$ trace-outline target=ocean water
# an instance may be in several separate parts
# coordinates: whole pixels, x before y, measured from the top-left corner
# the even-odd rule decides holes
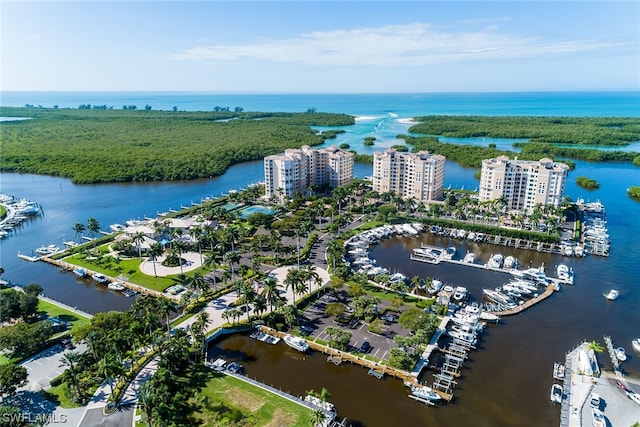
[[[355,425],[370,426],[419,425],[549,426],[559,424],[559,409],[548,401],[552,364],[584,339],[602,341],[602,335],[611,335],[615,344],[625,346],[630,359],[622,365],[629,374],[640,375],[640,355],[632,352],[630,340],[640,335],[640,287],[636,286],[640,271],[637,256],[640,251],[640,203],[627,197],[626,187],[640,184],[640,168],[627,163],[598,163],[578,161],[570,174],[565,193],[573,199],[601,200],[607,208],[608,229],[613,243],[610,258],[591,256],[581,259],[517,251],[513,254],[534,266],[544,263],[550,269],[560,261],[569,264],[576,272],[576,283],[520,315],[508,318],[485,333],[480,351],[473,353],[456,390],[456,402],[446,408],[426,408],[409,401],[400,386],[388,378],[378,383],[360,369],[349,369],[330,388],[345,387],[335,391],[334,403]],[[430,114],[597,116],[640,116],[640,97],[637,92],[599,92],[487,94],[305,95],[231,95],[164,93],[26,93],[1,93],[0,105],[32,105],[76,107],[80,104],[136,105],[140,108],[149,103],[154,109],[211,110],[216,106],[241,107],[248,111],[306,111],[309,107],[322,111],[344,113],[358,117],[355,125],[345,127],[346,133],[330,143],[347,143],[363,153],[362,140],[369,135],[377,139],[372,152],[400,142],[395,136],[407,131],[409,124],[399,120]],[[73,224],[95,217],[105,230],[112,223],[149,216],[262,180],[262,161],[232,166],[224,175],[211,179],[183,182],[74,185],[68,179],[26,174],[0,174],[0,192],[35,200],[43,206],[45,215],[29,222],[0,243],[0,261],[5,271],[2,278],[21,283],[40,282],[47,294],[90,312],[125,309],[132,301],[48,265],[18,260],[16,252],[29,253],[37,247],[73,239]],[[410,242],[402,239],[389,241],[374,250],[380,263],[411,275],[436,276],[446,282],[474,287],[488,286],[491,279],[449,266],[412,265],[408,260]],[[252,375],[286,390],[308,389],[306,380],[288,380],[287,359],[264,360],[248,366]],[[448,161],[445,168],[445,185],[455,188],[478,186],[472,170]],[[590,192],[575,185],[575,177],[583,175],[595,179],[602,187]],[[622,293],[615,303],[603,299],[602,292],[615,287]],[[371,175],[370,165],[357,165],[357,176]],[[391,407],[402,411],[402,423],[398,424]],[[602,354],[599,363],[607,370],[611,364]],[[499,248],[482,247],[482,257]],[[497,141],[507,148],[511,141]],[[327,363],[316,356],[318,366]],[[468,143],[491,143],[488,139]],[[325,381],[319,373],[313,380]]]

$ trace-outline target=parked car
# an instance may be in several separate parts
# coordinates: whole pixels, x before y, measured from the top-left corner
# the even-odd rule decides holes
[[[371,346],[369,342],[368,341],[364,341],[360,347],[359,350],[361,353],[368,353],[371,348]]]
[[[60,342],[61,345],[66,349],[71,349],[75,348],[74,343],[73,345],[72,339],[68,338],[63,338]]]

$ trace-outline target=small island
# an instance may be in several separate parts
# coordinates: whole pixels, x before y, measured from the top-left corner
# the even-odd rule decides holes
[[[587,177],[582,176],[578,176],[576,180],[577,185],[588,190],[594,190],[600,188],[600,184],[596,181]]]
[[[633,186],[627,189],[627,193],[631,198],[635,200],[640,201],[640,186]]]

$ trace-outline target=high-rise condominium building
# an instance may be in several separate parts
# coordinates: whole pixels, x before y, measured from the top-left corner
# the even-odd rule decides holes
[[[411,198],[422,202],[442,199],[443,194],[444,174],[445,156],[437,155],[424,151],[413,153],[404,153],[398,152],[394,149],[389,149],[383,152],[374,152],[373,177],[373,189],[379,193],[392,191],[406,198]]]
[[[293,197],[297,194],[304,194],[310,185],[328,185],[331,189],[349,183],[353,178],[353,153],[347,152],[334,146],[321,149],[316,149],[304,146],[300,149],[288,149],[282,154],[268,156],[264,158],[265,194],[267,198],[276,197],[282,201]]]
[[[484,201],[492,200],[504,196],[507,201],[507,209],[530,213],[536,204],[549,205],[556,207],[560,206],[568,173],[569,167],[562,163],[557,163],[548,158],[544,158],[538,161],[509,160],[508,156],[500,156],[493,159],[484,159],[482,165],[479,200]]]

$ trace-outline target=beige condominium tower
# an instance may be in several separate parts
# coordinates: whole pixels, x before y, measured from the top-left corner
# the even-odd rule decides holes
[[[480,183],[479,200],[486,201],[504,197],[507,202],[506,210],[513,210],[530,213],[537,204],[559,207],[561,203],[568,174],[569,167],[562,163],[557,163],[550,159],[546,158],[536,161],[511,160],[506,156],[500,156],[496,158],[483,160]]]
[[[282,202],[293,197],[297,194],[305,194],[310,185],[326,185],[333,188],[348,184],[353,178],[354,154],[332,146],[327,148],[317,149],[304,146],[299,149],[288,149],[282,154],[268,156],[264,158],[265,194],[266,198],[277,198]]]
[[[382,152],[374,152],[373,177],[373,190],[382,193],[391,191],[405,198],[410,198],[422,202],[442,199],[443,193],[445,157],[441,155],[430,154],[427,150],[414,153],[401,153],[392,148]]]

